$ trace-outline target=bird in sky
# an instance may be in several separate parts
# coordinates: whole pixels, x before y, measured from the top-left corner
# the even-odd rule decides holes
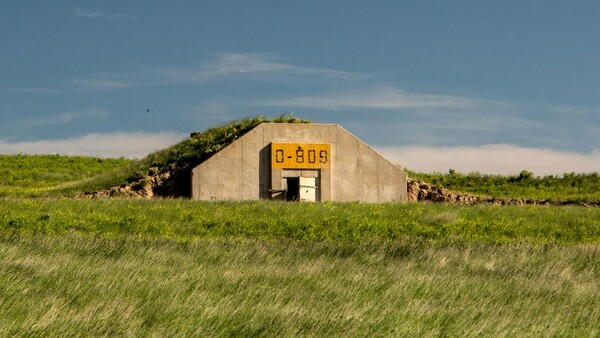
[[[146,109],[146,112],[149,113],[151,111],[148,109]]]

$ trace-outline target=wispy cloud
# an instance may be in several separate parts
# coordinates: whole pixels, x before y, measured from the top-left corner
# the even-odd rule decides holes
[[[317,79],[329,78],[356,79],[364,75],[344,72],[330,69],[303,67],[274,61],[261,54],[240,54],[228,53],[226,54],[216,54],[214,59],[199,64],[182,67],[154,66],[123,73],[105,73],[71,81],[72,85],[79,90],[105,90],[124,89],[129,87],[174,85],[187,84],[240,77],[275,75],[280,76],[279,80],[286,79],[292,75],[303,75]]]
[[[89,119],[94,119],[99,120],[106,119],[109,115],[107,111],[100,109],[86,109],[86,110],[71,112],[66,112],[55,115],[45,116],[39,116],[28,118],[22,121],[21,125],[27,128],[48,126],[57,125],[62,125],[70,123],[76,120]]]
[[[0,88],[0,93],[21,94],[55,94],[68,92],[64,89],[58,88],[51,88],[36,87],[32,88]]]
[[[147,66],[121,72],[105,72],[61,83],[60,92],[117,91],[146,86],[206,86],[212,89],[213,82],[224,81],[249,88],[262,86],[260,91],[267,94],[262,98],[252,97],[239,90],[223,101],[215,98],[214,91],[206,97],[198,97],[199,103],[189,105],[183,118],[204,123],[221,123],[238,116],[239,111],[283,112],[293,110],[299,112],[317,111],[313,114],[328,114],[324,119],[321,115],[313,119],[334,121],[353,128],[358,134],[384,144],[410,144],[455,146],[507,142],[524,145],[565,149],[583,149],[580,144],[597,144],[598,134],[594,123],[597,119],[593,111],[575,107],[508,103],[455,94],[450,92],[422,92],[407,90],[372,74],[363,74],[292,64],[264,54],[246,53],[216,53],[204,61],[183,67]],[[25,123],[31,126],[65,124],[77,118],[71,112],[50,118],[37,118]],[[52,89],[46,90],[35,87],[34,93],[52,93]],[[577,130],[577,137],[572,137],[573,130]],[[544,114],[554,118],[539,118]]]
[[[551,106],[545,109],[547,110],[547,111],[563,115],[564,116],[570,116],[574,117],[585,116],[590,114],[590,110],[585,108],[568,106]]]
[[[252,73],[263,73],[268,72],[272,73],[279,72],[291,72],[295,71],[296,67],[286,64],[271,62],[267,61],[263,56],[251,54],[219,54],[216,59],[205,63],[192,72],[192,76],[194,80],[205,80],[217,77]]]
[[[171,145],[183,139],[185,135],[180,133],[169,131],[157,133],[135,133],[125,132],[103,133],[94,133],[79,137],[71,138],[60,140],[44,140],[24,142],[9,142],[5,140],[0,140],[0,153],[49,154],[79,155],[105,157],[116,157],[139,158],[143,157],[153,151],[161,149]]]
[[[587,153],[579,153],[560,151],[550,149],[522,147],[503,144],[468,147],[378,147],[378,151],[392,161],[412,170],[427,172],[446,172],[451,168],[461,173],[477,172],[489,174],[517,174],[523,170],[528,170],[538,175],[561,174],[567,172],[600,172],[600,149]]]
[[[198,68],[192,75],[195,80],[205,80],[222,76],[255,73],[291,73],[314,74],[332,76],[347,76],[351,74],[344,72],[330,69],[303,67],[270,60],[268,57],[260,54],[243,54],[228,53],[224,54],[218,54],[216,59],[205,63]]]
[[[106,19],[115,21],[119,20],[130,19],[134,17],[128,16],[118,13],[111,13],[95,10],[79,8],[74,11],[75,16],[83,18],[100,19]]]
[[[271,59],[265,55],[259,54],[227,53],[221,53],[215,55],[214,59],[204,62],[199,65],[184,67],[160,67],[150,70],[166,80],[167,79],[173,82],[182,82],[191,81],[198,82],[231,77],[234,76],[248,76],[262,74],[280,75],[295,74],[334,77],[356,77],[360,75],[331,69],[304,67],[291,64],[282,63]]]
[[[270,106],[299,107],[328,110],[351,110],[374,109],[426,109],[435,108],[466,109],[473,109],[481,106],[479,100],[465,97],[449,95],[429,94],[424,94],[414,93],[397,89],[388,85],[376,87],[375,89],[357,90],[314,96],[308,96],[260,101],[255,104]]]
[[[90,90],[108,90],[126,88],[135,86],[135,84],[126,81],[122,79],[114,79],[103,77],[96,77],[98,78],[81,79],[77,79],[73,81],[74,85],[79,88],[84,88]]]
[[[420,93],[403,90],[390,84],[380,84],[375,81],[366,81],[358,85],[354,84],[345,88],[317,95],[258,100],[252,104],[259,106],[281,107],[285,109],[327,111],[341,116],[348,115],[349,122],[355,125],[356,129],[379,135],[393,133],[425,138],[430,141],[449,138],[463,137],[467,134],[479,137],[474,133],[490,132],[496,134],[503,131],[513,130],[517,132],[527,129],[536,129],[541,127],[540,123],[520,115],[519,107],[509,103],[463,96],[431,93]],[[358,113],[363,117],[357,117]]]

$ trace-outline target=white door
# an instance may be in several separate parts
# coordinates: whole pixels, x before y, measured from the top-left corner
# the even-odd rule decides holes
[[[299,197],[300,201],[316,202],[317,198],[317,193],[316,178],[300,177],[299,180]]]

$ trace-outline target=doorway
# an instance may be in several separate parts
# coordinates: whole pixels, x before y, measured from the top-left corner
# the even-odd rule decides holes
[[[287,189],[286,200],[289,201],[299,201],[300,199],[300,182],[299,177],[287,177],[286,180]]]
[[[313,177],[286,177],[287,190],[286,199],[288,201],[294,201],[313,202],[318,201],[317,194],[317,178]]]

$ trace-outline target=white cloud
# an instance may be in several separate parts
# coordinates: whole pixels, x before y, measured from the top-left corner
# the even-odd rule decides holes
[[[128,82],[122,79],[113,79],[105,78],[99,77],[101,78],[77,79],[73,81],[76,86],[92,90],[107,90],[125,88],[134,86],[134,84]]]
[[[334,70],[318,68],[303,67],[271,61],[267,59],[264,55],[256,54],[245,54],[226,53],[222,54],[218,54],[216,59],[210,62],[206,62],[193,73],[194,80],[204,80],[216,77],[234,74],[257,73],[302,73],[341,76],[349,74],[344,72]]]
[[[109,13],[101,11],[96,10],[84,9],[76,9],[74,13],[76,17],[87,18],[96,19],[98,18],[103,19],[114,20],[114,21],[128,18],[129,17],[122,15],[124,14],[116,13]]]
[[[216,60],[203,64],[195,73],[193,77],[198,80],[208,79],[209,78],[233,74],[240,74],[256,72],[288,72],[293,71],[296,67],[289,65],[278,63],[268,62],[261,55],[247,54],[219,54]]]
[[[477,172],[489,174],[509,174],[514,175],[523,170],[528,170],[537,175],[561,174],[567,172],[600,172],[600,149],[584,154],[547,149],[531,148],[500,144],[474,147],[377,147],[378,151],[393,162],[415,171],[428,172],[446,172],[451,168],[461,173]]]
[[[96,120],[106,119],[108,116],[108,112],[104,110],[100,109],[89,109],[85,110],[76,112],[65,112],[57,115],[32,117],[24,120],[21,125],[27,128],[67,124],[73,122],[74,120],[87,119],[98,119]]]
[[[88,78],[77,79],[70,81],[77,89],[90,90],[104,90],[119,89],[138,86],[172,85],[176,84],[201,82],[233,76],[243,76],[260,74],[303,75],[322,77],[349,78],[358,78],[362,76],[335,70],[305,67],[271,61],[263,55],[257,54],[243,54],[227,53],[216,55],[215,59],[196,65],[184,67],[148,67],[135,71],[110,74],[98,74]]]
[[[413,93],[397,89],[388,85],[386,86],[380,86],[373,89],[336,93],[317,96],[310,96],[291,98],[267,100],[255,103],[258,105],[296,107],[300,107],[329,110],[349,110],[372,109],[429,109],[433,108],[442,109],[461,109],[470,110],[481,106],[481,101],[476,99],[465,97],[449,95],[429,94],[423,94]]]
[[[253,105],[280,107],[288,109],[306,110],[311,109],[345,113],[358,112],[365,116],[352,121],[356,130],[369,130],[369,133],[388,134],[403,133],[402,137],[409,133],[413,139],[420,138],[429,145],[434,140],[444,141],[448,138],[463,138],[469,133],[481,138],[481,133],[497,134],[502,132],[523,133],[523,130],[538,130],[544,125],[539,121],[530,120],[519,115],[520,108],[509,103],[464,96],[411,92],[400,89],[388,84],[384,85],[366,82],[362,90],[352,89],[344,89],[320,95],[256,101]]]
[[[590,110],[586,108],[567,106],[551,106],[545,109],[549,111],[550,112],[552,112],[567,116],[578,117],[589,115],[591,111]]]
[[[164,83],[175,83],[192,81],[194,82],[205,81],[232,76],[260,74],[280,74],[311,75],[331,77],[355,78],[361,75],[334,70],[319,68],[304,67],[273,61],[261,54],[225,53],[216,54],[216,58],[196,66],[182,67],[159,67],[148,70],[148,74],[153,74]]]
[[[153,151],[162,149],[178,142],[187,135],[175,132],[166,131],[165,132],[153,133],[134,132],[94,133],[79,137],[60,140],[44,140],[24,142],[11,142],[0,140],[0,153],[9,154],[23,153],[24,154],[50,154],[79,155],[105,157],[116,157],[141,158]]]

